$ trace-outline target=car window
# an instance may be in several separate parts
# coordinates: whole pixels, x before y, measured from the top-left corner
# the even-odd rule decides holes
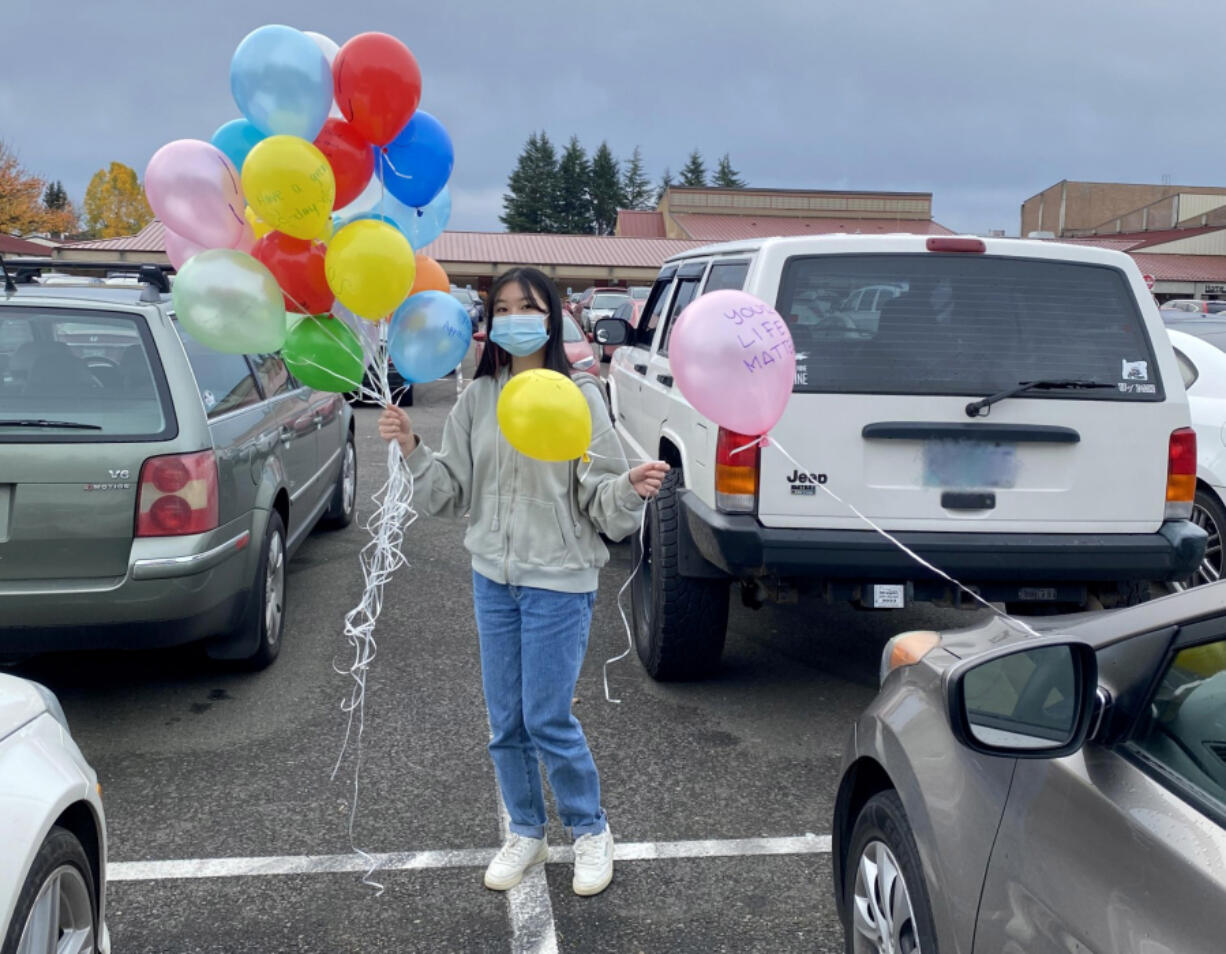
[[[704,293],[726,289],[732,289],[739,290],[743,288],[748,269],[748,262],[739,261],[737,262],[716,262],[711,266],[704,289]]]
[[[628,289],[630,295],[634,300],[645,301],[651,291],[650,286],[634,286]]]
[[[1198,372],[1196,367],[1191,360],[1179,349],[1175,347],[1174,351],[1185,389],[1189,388],[1194,384],[1198,377]]]
[[[246,357],[218,352],[197,342],[186,333],[181,332],[180,336],[195,377],[200,396],[207,416],[211,419],[232,411],[257,404],[261,398],[256,381]]]
[[[1007,257],[929,253],[921,254],[795,256],[785,264],[776,309],[788,319],[798,358],[796,390],[806,392],[987,395],[1017,386],[1019,382],[1052,379],[1088,380],[1113,385],[1087,398],[1085,391],[1046,391],[1033,397],[1056,400],[1161,401],[1165,397],[1157,363],[1135,298],[1122,270],[1093,264]],[[840,303],[826,310],[806,306],[810,300]],[[864,307],[879,300],[879,310]]]
[[[17,315],[3,317],[0,327],[0,418],[13,421],[42,420],[66,422],[82,426],[67,428],[40,427],[36,430],[19,425],[0,426],[0,442],[85,442],[101,440],[145,440],[171,437],[175,423],[154,341],[143,317],[115,312],[92,312],[29,307],[9,310]]]
[[[1207,798],[1226,810],[1226,638],[1179,649],[1167,666],[1130,747],[1201,798]]]
[[[265,399],[272,398],[295,389],[296,384],[281,357],[275,354],[261,354],[251,356],[251,362],[256,372]]]
[[[654,338],[656,329],[663,317],[670,298],[671,290],[673,283],[671,278],[657,281],[646,306],[649,310],[647,322],[640,322],[634,342],[645,347],[650,347]]]
[[[573,319],[569,319],[564,317],[562,321],[563,327],[563,342],[575,342],[587,340],[585,336]]]
[[[594,296],[591,306],[594,309],[608,309],[613,308],[622,302],[627,300],[627,296],[623,293],[601,293]]]
[[[702,280],[702,276],[680,278],[668,313],[664,336],[660,349],[660,353],[667,354],[668,341],[675,323],[676,318],[697,296],[698,290]]]

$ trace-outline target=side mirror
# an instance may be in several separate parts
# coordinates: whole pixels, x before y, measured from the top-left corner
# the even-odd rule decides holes
[[[947,678],[947,698],[951,729],[960,743],[982,754],[1018,758],[1059,758],[1077,751],[1084,744],[1096,714],[1097,660],[1093,648],[1084,643],[1055,639],[1014,644],[1000,651],[976,656],[952,668]]]
[[[615,318],[602,318],[595,323],[594,333],[596,342],[603,345],[616,346],[630,343],[631,337],[631,329],[628,323],[621,319]]]

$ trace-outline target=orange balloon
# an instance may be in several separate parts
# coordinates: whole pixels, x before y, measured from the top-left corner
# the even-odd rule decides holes
[[[432,258],[422,253],[415,253],[416,267],[416,276],[414,284],[409,294],[414,295],[420,292],[433,290],[448,294],[451,287],[449,278],[441,266]]]

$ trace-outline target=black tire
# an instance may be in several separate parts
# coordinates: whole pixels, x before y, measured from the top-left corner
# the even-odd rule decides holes
[[[849,954],[875,950],[867,933],[859,948],[855,945],[858,929],[856,897],[861,871],[861,860],[866,851],[875,852],[883,845],[893,858],[909,901],[910,913],[893,937],[902,941],[891,949],[904,954],[919,949],[925,954],[937,954],[938,950],[932,913],[917,846],[900,799],[892,789],[876,794],[866,802],[856,819],[850,840],[843,885],[845,951]],[[898,898],[896,880],[891,902]],[[872,894],[880,907],[880,892]]]
[[[639,567],[631,587],[633,626],[636,651],[647,673],[659,681],[695,679],[716,671],[724,645],[728,618],[730,582],[726,579],[699,579],[683,577],[679,572],[680,514],[678,491],[681,484],[681,471],[675,468],[666,475],[658,496],[648,503],[643,542],[637,533],[632,539],[633,560]]]
[[[88,942],[82,949],[89,952],[96,952],[99,941],[97,894],[89,858],[79,840],[65,828],[53,826],[38,851],[18,897],[9,928],[0,947],[0,954],[15,954],[39,894],[53,877],[62,878],[61,899],[66,891],[71,895],[67,908],[61,903],[60,917],[62,927],[67,919],[81,931],[89,930]]]
[[[285,619],[286,559],[284,524],[279,513],[275,510],[270,512],[262,544],[262,552],[248,598],[248,605],[241,625],[248,637],[255,639],[257,647],[252,654],[237,661],[240,668],[252,671],[264,670],[278,657],[283,640]]]
[[[321,521],[321,525],[330,529],[339,529],[349,526],[353,521],[356,511],[357,479],[357,460],[355,439],[353,432],[349,431],[342,451],[341,464],[331,502]]]
[[[1193,522],[1204,529],[1209,535],[1204,556],[1197,569],[1191,577],[1182,582],[1185,587],[1201,585],[1221,579],[1226,571],[1223,561],[1222,535],[1226,530],[1226,511],[1214,493],[1202,488],[1198,488],[1195,495],[1192,518]]]

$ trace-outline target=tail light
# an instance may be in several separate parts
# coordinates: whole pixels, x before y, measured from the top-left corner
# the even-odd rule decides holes
[[[757,436],[740,434],[721,427],[718,432],[716,451],[715,487],[717,508],[724,512],[751,513],[755,510],[759,481],[760,448],[756,442]]]
[[[1195,431],[1190,428],[1180,428],[1172,432],[1169,443],[1165,517],[1177,519],[1191,517],[1196,488],[1197,452]]]
[[[141,468],[136,531],[136,537],[176,536],[201,533],[217,528],[219,521],[218,492],[218,472],[214,452],[210,450],[196,453],[149,458]]]
[[[986,252],[986,245],[981,239],[964,237],[929,237],[926,242],[926,249],[931,252],[944,252],[981,254]]]

